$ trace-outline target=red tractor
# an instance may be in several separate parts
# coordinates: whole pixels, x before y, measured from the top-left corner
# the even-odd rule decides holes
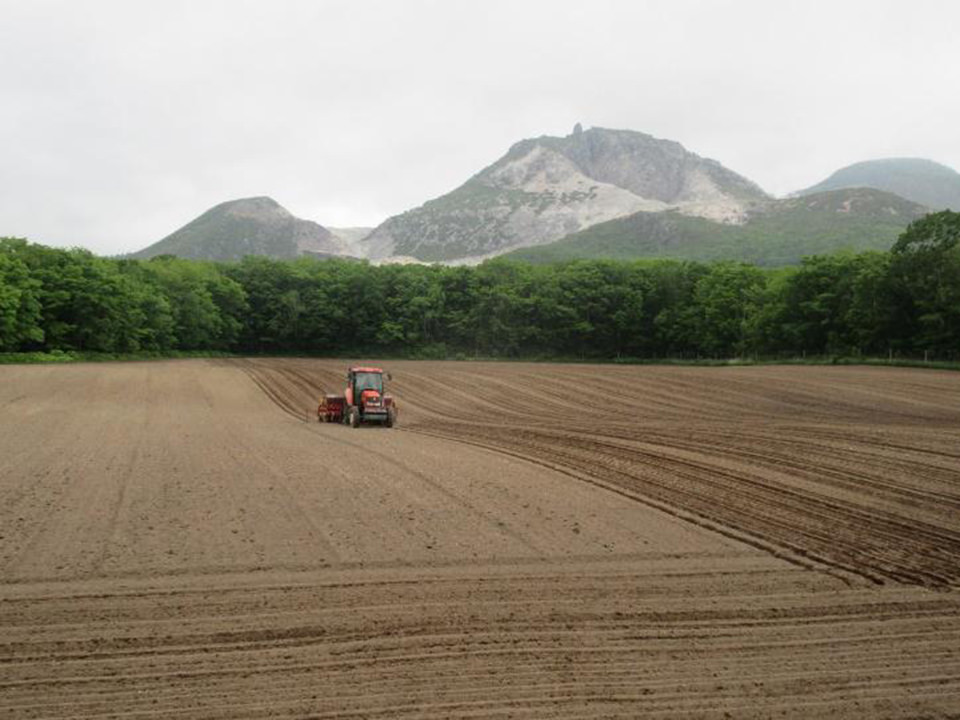
[[[362,423],[377,422],[391,428],[397,420],[397,406],[392,396],[384,393],[384,373],[382,368],[358,366],[349,369],[347,375],[347,386],[343,395],[327,395],[321,399],[318,409],[318,421],[323,422],[342,422],[356,428]],[[388,380],[392,379],[390,375],[386,374]]]

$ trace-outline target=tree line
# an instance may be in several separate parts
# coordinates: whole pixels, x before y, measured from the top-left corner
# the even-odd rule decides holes
[[[792,355],[924,355],[957,360],[960,347],[960,214],[947,211],[926,216],[909,227],[889,252],[812,256],[796,267],[767,270],[736,262],[644,261],[579,261],[543,266],[494,259],[476,267],[373,265],[362,262],[301,258],[290,262],[250,256],[237,263],[222,264],[165,256],[144,260],[102,258],[80,249],[55,249],[14,238],[0,238],[0,352],[63,351],[118,353],[221,350],[233,352],[450,357],[467,356],[607,359]]]

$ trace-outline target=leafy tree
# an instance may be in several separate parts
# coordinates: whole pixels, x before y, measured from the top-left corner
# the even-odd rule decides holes
[[[793,280],[797,270],[793,268],[782,268],[765,272],[765,282],[751,314],[746,318],[744,345],[760,353],[787,353],[791,354],[799,349],[800,345],[793,328],[786,321],[788,296],[792,289]]]
[[[249,306],[249,310],[239,339],[244,346],[252,350],[261,350],[269,348],[288,349],[295,347],[300,339],[300,321],[304,311],[300,299],[298,280],[293,265],[264,257],[248,256],[237,265],[226,267],[226,275],[244,290]]]
[[[32,276],[40,283],[35,295],[40,304],[44,344],[47,349],[84,350],[109,352],[141,349],[138,337],[146,321],[136,295],[140,290],[135,281],[121,272],[117,262],[95,256],[86,250],[74,249],[70,250],[54,249],[36,245],[23,247],[22,257]]]
[[[693,306],[693,296],[698,282],[708,271],[708,266],[698,263],[667,261],[650,265],[648,269],[650,287],[646,294],[647,317],[653,317],[653,325],[650,331],[651,340],[649,346],[653,354],[659,356],[674,356],[701,352],[697,333],[697,314]]]
[[[239,284],[222,274],[213,263],[183,260],[167,256],[151,258],[145,265],[147,272],[165,295],[170,307],[178,349],[228,349],[237,341],[243,324],[242,317],[246,307],[246,294]]]
[[[784,306],[781,318],[786,336],[791,338],[796,348],[808,353],[817,354],[846,352],[857,345],[847,322],[853,301],[853,280],[855,276],[856,256],[848,254],[805,257],[800,268],[792,276],[784,298]]]
[[[693,292],[694,334],[700,350],[706,354],[721,357],[728,357],[743,353],[749,344],[748,319],[755,314],[760,303],[765,284],[765,275],[757,267],[731,262],[720,262],[711,266],[708,273],[699,278]]]
[[[855,344],[859,354],[884,354],[890,349],[892,340],[897,334],[897,311],[894,288],[890,273],[891,253],[869,252],[857,256],[851,288],[852,295],[845,320],[849,328],[851,341]]]
[[[616,261],[584,260],[537,266],[506,259],[491,260],[478,267],[379,266],[341,260],[246,258],[239,263],[221,264],[163,256],[146,261],[99,258],[86,251],[48,248],[12,238],[0,239],[0,350],[51,349],[113,352],[220,349],[237,351],[348,354],[398,353],[421,357],[465,353],[507,357],[599,357],[700,355],[727,357],[748,352],[883,353],[890,349],[955,353],[960,345],[960,213],[943,212],[911,224],[892,251],[807,257],[799,267],[770,271],[731,261],[712,264],[673,260]]]
[[[134,350],[164,351],[174,349],[177,345],[175,322],[170,302],[153,276],[140,261],[120,260],[118,264],[118,270],[126,279],[129,286],[128,292],[130,307],[134,309],[138,324],[131,328],[127,349]]]
[[[42,342],[44,335],[41,325],[41,307],[38,297],[40,282],[33,278],[29,268],[19,256],[27,247],[26,240],[10,238],[0,238],[0,350],[13,351],[21,349],[30,344]]]
[[[892,248],[891,274],[899,312],[897,334],[902,345],[919,349],[954,352],[960,347],[960,213],[945,211],[929,215],[911,224]]]
[[[527,322],[532,304],[530,294],[532,268],[521,264],[495,260],[477,267],[477,291],[470,322],[475,352],[492,355],[510,356],[519,354],[529,333],[537,335],[536,329]]]

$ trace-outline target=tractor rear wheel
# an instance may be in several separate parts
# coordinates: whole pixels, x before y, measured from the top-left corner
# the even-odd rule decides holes
[[[349,423],[352,428],[358,428],[360,424],[360,416],[359,411],[356,407],[352,407],[349,412]]]
[[[388,409],[386,418],[384,422],[385,427],[389,428],[393,427],[396,421],[396,412],[392,407]]]

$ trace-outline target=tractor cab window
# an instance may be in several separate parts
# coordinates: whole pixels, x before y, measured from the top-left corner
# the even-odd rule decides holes
[[[381,374],[377,373],[360,372],[355,374],[355,387],[357,392],[362,392],[365,390],[375,390],[379,393],[382,393],[383,387]]]

